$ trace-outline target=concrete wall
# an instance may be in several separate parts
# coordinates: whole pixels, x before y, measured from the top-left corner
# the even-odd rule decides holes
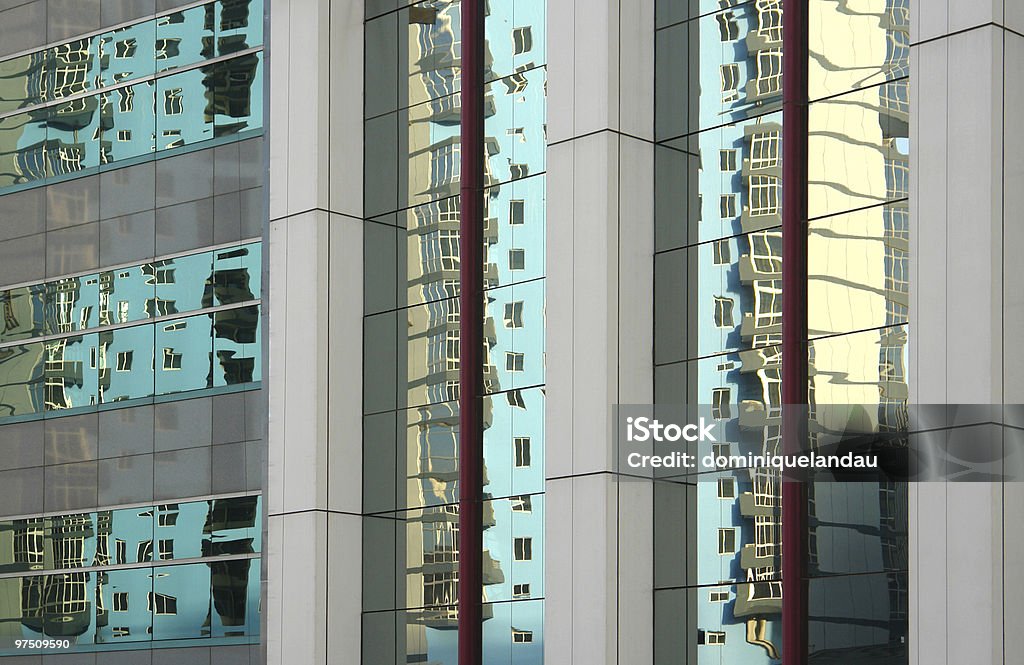
[[[1018,219],[1024,193],[1020,185],[1024,169],[1024,134],[1017,119],[1024,96],[1024,76],[1019,65],[1024,58],[1024,6],[1010,0],[976,2],[914,0],[912,6],[911,235],[911,399],[918,403],[1020,403],[1024,397],[1019,347],[1024,339],[1024,282],[1018,266],[1024,238]],[[928,484],[911,487],[910,664],[1019,663],[1024,643],[1020,589],[1024,547],[1024,502],[1017,484]]]
[[[653,608],[651,486],[641,482],[618,483],[613,475],[611,430],[612,404],[653,402],[653,104],[654,0],[548,3],[548,46],[547,315],[546,502],[545,661],[551,663],[650,663],[652,658]]]
[[[270,169],[269,308],[276,313],[269,319],[269,450],[266,636],[268,664],[359,663],[361,612],[362,446],[363,182],[363,2],[273,0],[270,5],[271,27],[268,44],[270,84],[269,165]]]

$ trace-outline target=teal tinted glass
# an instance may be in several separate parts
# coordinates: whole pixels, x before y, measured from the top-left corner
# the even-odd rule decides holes
[[[72,651],[95,651],[103,645],[173,639],[209,639],[205,644],[249,643],[259,636],[261,498],[255,495],[202,501],[4,521],[0,524],[0,592],[14,601],[0,606],[0,619],[13,628],[8,635],[21,639],[69,638]],[[0,655],[8,655],[7,645],[0,645]]]
[[[57,335],[175,315],[212,307],[256,301],[261,297],[261,243],[249,244],[181,256],[79,276],[55,279],[47,282],[0,291],[0,305],[4,312],[4,320],[0,324],[0,344],[46,335]]]
[[[222,0],[168,14],[152,20],[60,44],[41,51],[0,62],[0,76],[11,83],[0,92],[0,189],[70,176],[125,159],[137,158],[163,151],[262,128],[262,0]],[[203,62],[215,58],[226,58],[203,67]]]

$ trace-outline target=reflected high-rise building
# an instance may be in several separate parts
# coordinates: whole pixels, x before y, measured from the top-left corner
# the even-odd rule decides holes
[[[703,404],[732,431],[718,453],[781,453],[782,281],[782,104],[783,2],[761,1],[713,9],[659,29],[657,86],[680,86],[682,93],[665,92],[656,125],[662,153],[656,166],[656,204],[663,207],[656,288],[680,290],[688,295],[655,312],[657,362],[664,368],[655,390],[664,404]],[[897,428],[906,405],[908,95],[909,18],[906,3],[887,6],[883,20],[825,2],[810,2],[808,178],[809,221],[808,356],[812,443],[820,429],[836,429],[834,404],[858,405],[871,427]],[[666,652],[689,653],[694,662],[781,662],[781,475],[770,469],[753,469],[696,482],[692,488],[660,486],[664,508],[656,514],[656,529],[691,529],[696,544],[663,561],[688,572],[655,572],[655,587],[662,586],[664,621],[686,620],[686,635],[665,635]],[[808,571],[813,578],[829,576],[828,582],[811,581],[810,653],[817,659],[885,647],[906,654],[906,487],[901,485],[846,486],[815,482],[809,500]],[[836,600],[850,593],[878,613],[868,617]],[[880,623],[878,632],[855,628],[865,621]]]
[[[456,648],[459,592],[458,470],[459,324],[459,238],[461,23],[458,3],[439,2],[416,6],[372,20],[366,29],[384,41],[396,27],[399,38],[393,78],[382,78],[396,92],[389,116],[367,110],[367,123],[386,122],[398,130],[399,156],[390,164],[381,157],[380,169],[398,169],[399,199],[381,208],[380,225],[367,227],[367,251],[386,248],[394,260],[383,269],[398,277],[389,305],[368,304],[369,321],[395,320],[398,342],[379,351],[399,359],[395,417],[400,434],[394,467],[379,470],[400,479],[396,495],[387,502],[403,526],[388,540],[399,563],[394,600],[365,602],[367,626],[396,617],[391,644],[401,662],[448,662]],[[540,557],[543,529],[539,462],[543,459],[542,406],[538,400],[543,382],[543,300],[538,278],[543,278],[543,53],[531,40],[543,36],[543,4],[522,2],[515,7],[494,6],[488,19],[485,111],[485,262],[484,380],[485,476],[483,579],[485,641],[497,644],[513,639],[508,608],[497,603],[516,601],[516,608],[539,604],[518,602],[542,597]],[[537,653],[542,647],[539,608],[530,610],[521,626],[522,651]],[[537,56],[509,86],[503,77],[518,56]],[[532,417],[514,417],[513,410],[531,411]],[[378,549],[365,549],[367,558],[379,557]],[[368,43],[368,48],[386,48],[386,42]],[[528,39],[513,44],[513,32]],[[388,580],[375,580],[374,586],[389,586]],[[530,482],[512,482],[529,474]],[[532,388],[527,397],[517,389]]]
[[[0,4],[0,656],[118,663],[454,664],[476,629],[459,612],[459,601],[481,599],[482,665],[789,663],[782,642],[784,598],[781,475],[770,467],[647,477],[619,466],[618,407],[698,407],[718,424],[714,455],[778,453],[782,447],[783,369],[806,362],[811,445],[823,448],[840,432],[900,433],[914,401],[1017,402],[1015,235],[1015,129],[1004,118],[1016,98],[1014,12],[900,0],[807,0],[808,48],[784,29],[791,0],[481,1],[483,90],[463,90],[464,53],[479,53],[459,0],[22,0]],[[1017,556],[1013,486],[828,482],[819,474],[806,489],[808,663],[976,662],[967,642],[1009,661],[1016,652],[1011,578]],[[466,321],[459,305],[466,182],[481,182],[481,311],[482,456],[481,552],[459,531],[462,377]],[[806,358],[782,358],[784,227],[794,229],[783,195],[784,147],[807,140],[808,257]],[[783,122],[784,64],[807,67],[807,136]],[[479,173],[465,174],[462,114],[477,93],[484,136]],[[467,562],[479,562],[481,589],[459,578]],[[19,648],[14,641],[53,638],[68,646]],[[954,624],[970,641],[941,637]]]

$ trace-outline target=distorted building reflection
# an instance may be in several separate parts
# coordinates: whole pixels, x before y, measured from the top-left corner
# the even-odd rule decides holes
[[[659,111],[657,132],[662,142],[659,201],[679,201],[681,208],[666,208],[659,226],[664,249],[658,287],[686,289],[680,313],[656,312],[656,317],[682,322],[682,332],[660,327],[662,363],[685,360],[681,371],[666,363],[657,391],[665,402],[703,404],[726,423],[727,440],[717,453],[779,452],[781,439],[782,221],[781,178],[782,2],[762,0],[708,13],[659,30],[658,86],[683,85],[684,95],[661,94],[673,103]],[[906,400],[905,350],[907,311],[907,71],[908,17],[905,2],[888,3],[882,20],[825,2],[811,2],[809,180],[809,334],[809,355],[809,404],[864,404],[874,428],[897,425]],[[778,662],[781,657],[781,532],[779,475],[771,469],[750,469],[696,482],[686,514],[660,513],[658,529],[696,524],[696,557],[680,551],[689,571],[684,577],[664,572],[663,607],[683,607],[681,598],[696,595],[696,613],[686,612],[687,638],[661,638],[676,649],[670,659],[692,654],[698,661]],[[900,644],[898,621],[905,608],[905,567],[899,556],[905,540],[905,487],[874,485],[856,488],[818,482],[809,507],[811,576],[879,572],[856,592],[858,606],[891,607],[892,634],[856,633],[865,618],[832,598],[823,585],[812,584],[812,653],[818,659],[837,648],[844,630],[866,645]],[[852,571],[844,555],[872,562]],[[812,427],[812,438],[835,424],[824,422]]]
[[[396,602],[395,651],[404,662],[454,663],[458,623],[458,462],[460,203],[460,8],[457,2],[429,2],[399,10],[397,20],[398,47],[390,47],[388,28],[397,18],[386,14],[367,23],[367,38],[385,39],[372,47],[397,51],[395,90],[394,115],[371,118],[368,123],[395,116],[398,127],[398,199],[388,210],[398,209],[398,302],[399,412],[398,478],[405,478],[395,498],[400,526],[395,546],[404,569]],[[483,580],[485,650],[514,644],[521,657],[538,659],[542,645],[542,610],[534,599],[543,597],[542,547],[543,531],[542,496],[528,496],[543,491],[543,292],[544,236],[543,180],[545,145],[544,3],[533,0],[491,6],[486,25],[484,122],[485,126],[485,312],[483,349],[485,481]],[[522,609],[514,627],[508,609],[494,603],[516,600]],[[367,623],[381,619],[367,614]]]
[[[262,548],[262,500],[256,495],[239,497],[0,522],[0,631],[10,638],[75,637],[77,650],[93,650],[104,644],[183,638],[247,639],[259,633],[259,558]]]
[[[261,244],[253,243],[6,290],[0,296],[5,315],[0,335],[0,418],[91,407],[139,398],[250,383],[261,377],[259,300],[261,272]],[[188,316],[189,312],[212,309],[212,313]],[[37,337],[47,337],[49,341],[30,342]],[[109,328],[100,332],[86,332],[96,328]],[[159,323],[144,323],[157,318]]]
[[[218,0],[90,37],[74,40],[0,63],[0,149],[0,189],[59,179],[128,159],[262,128],[262,0]],[[201,63],[216,58],[225,58],[207,66]]]

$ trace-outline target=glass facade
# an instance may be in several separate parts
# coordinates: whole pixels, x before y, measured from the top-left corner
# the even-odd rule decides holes
[[[0,338],[0,420],[71,410],[94,409],[130,401],[206,389],[243,386],[260,381],[262,373],[260,319],[261,244],[252,243],[0,291],[4,320]]]
[[[228,140],[261,134],[263,125],[262,44],[262,0],[219,0],[100,34],[71,41],[0,62],[0,191],[78,176],[186,146],[196,146],[215,139]]]
[[[262,501],[258,495],[0,521],[0,616],[5,642],[0,648],[0,655],[24,654],[25,649],[12,649],[14,639],[68,638],[76,651],[91,651],[155,641],[195,644],[244,644],[259,634],[260,556],[262,549]]]
[[[781,438],[782,222],[782,0],[756,0],[749,2],[659,3],[656,18],[656,120],[655,393],[659,404],[709,404],[734,426],[762,433],[763,451],[778,451]],[[809,404],[863,404],[874,427],[885,429],[902,410],[906,401],[908,105],[908,12],[906,3],[888,2],[883,13],[864,14],[824,0],[810,0],[808,222]],[[780,482],[771,470],[753,469],[693,482],[655,484],[655,649],[657,663],[777,663],[781,660]],[[809,495],[810,662],[868,662],[883,653],[901,663],[906,660],[906,489],[903,485],[811,483]]]
[[[363,662],[455,662],[458,631],[458,408],[459,330],[460,8],[457,2],[424,2],[383,13],[367,2],[365,139],[367,144],[365,212],[366,273],[365,284],[364,473]],[[543,649],[545,150],[546,93],[545,2],[535,0],[491,4],[486,21],[485,190],[484,453],[484,660],[493,665],[541,662]]]
[[[0,410],[0,659],[150,662],[153,649],[174,660],[256,663],[260,638],[265,406],[263,402],[263,256],[264,0],[217,0],[191,3],[156,3],[157,14],[103,29],[116,22],[105,3],[41,3],[52,42],[23,40],[26,50],[0,60]],[[67,640],[67,646],[46,648],[47,639]],[[5,39],[19,28],[4,23]],[[21,10],[2,8],[5,19]]]

